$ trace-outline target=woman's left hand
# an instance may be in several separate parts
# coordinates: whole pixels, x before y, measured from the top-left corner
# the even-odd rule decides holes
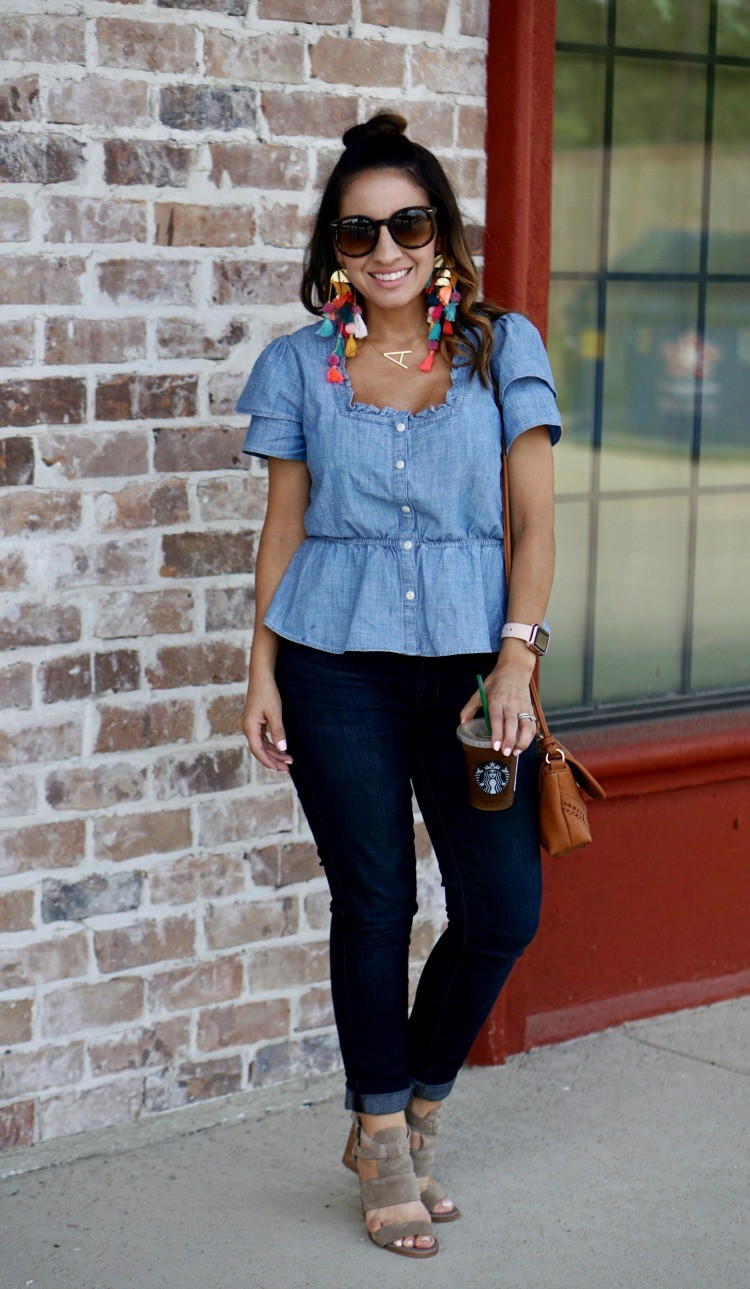
[[[522,657],[516,658],[501,658],[490,674],[483,679],[491,719],[493,748],[506,756],[519,754],[532,744],[537,728],[534,721],[528,719],[518,720],[518,713],[533,713],[529,684],[534,668],[534,659]],[[460,723],[465,723],[473,718],[481,706],[481,699],[477,688],[460,713]]]

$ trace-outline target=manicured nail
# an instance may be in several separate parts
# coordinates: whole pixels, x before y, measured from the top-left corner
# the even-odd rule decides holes
[[[499,751],[501,746],[499,741],[497,741],[493,744],[493,748],[495,751]]]
[[[514,748],[513,753],[513,755],[517,757],[518,756],[520,755],[520,749],[516,748]]]
[[[279,750],[286,751],[287,749],[287,742],[284,738],[278,742],[277,746]]]
[[[511,753],[511,747],[507,747],[503,749],[503,752],[505,756],[509,756]]]

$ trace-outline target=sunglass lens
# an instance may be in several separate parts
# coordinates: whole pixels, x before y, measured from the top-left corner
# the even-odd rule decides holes
[[[398,212],[393,216],[390,227],[393,238],[401,246],[408,249],[417,249],[427,244],[431,239],[434,233],[433,219],[430,212],[422,208],[410,208]]]
[[[357,256],[365,254],[372,249],[374,243],[377,230],[372,221],[365,218],[356,217],[339,221],[337,228],[337,241],[341,252],[346,255]]]

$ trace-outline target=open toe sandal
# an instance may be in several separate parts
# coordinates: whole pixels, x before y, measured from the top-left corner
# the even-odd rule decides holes
[[[377,1176],[371,1179],[359,1179],[363,1212],[422,1200],[409,1153],[409,1130],[397,1127],[381,1129],[371,1138],[363,1130],[360,1123],[356,1125],[353,1153],[355,1168],[357,1159],[376,1160],[378,1165]],[[380,1247],[405,1257],[418,1258],[432,1257],[439,1251],[430,1220],[417,1220],[390,1223],[373,1232],[368,1231],[369,1238]],[[433,1244],[427,1248],[398,1245],[394,1241],[408,1237],[416,1238],[423,1235],[432,1236]]]
[[[432,1222],[436,1223],[456,1221],[461,1215],[460,1211],[455,1205],[449,1210],[443,1213],[433,1213],[434,1206],[447,1197],[447,1191],[432,1178],[437,1137],[441,1110],[441,1106],[437,1107],[423,1117],[418,1116],[409,1105],[405,1112],[407,1124],[411,1131],[420,1134],[421,1146],[410,1151],[416,1178],[426,1177],[431,1179],[429,1183],[421,1192],[421,1200],[430,1213]]]

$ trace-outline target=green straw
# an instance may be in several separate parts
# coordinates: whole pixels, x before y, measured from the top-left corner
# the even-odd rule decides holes
[[[488,734],[491,736],[492,730],[488,704],[481,674],[477,674],[476,678],[478,683],[478,687]]]

